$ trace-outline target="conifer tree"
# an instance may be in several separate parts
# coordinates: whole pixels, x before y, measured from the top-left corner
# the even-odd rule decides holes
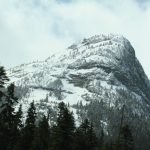
[[[118,150],[113,146],[113,142],[111,141],[109,141],[102,146],[104,147],[98,150]]]
[[[95,150],[97,148],[98,140],[94,131],[94,127],[92,123],[91,122],[88,130],[87,133],[87,137],[88,141],[87,139],[88,145],[88,149],[91,150]]]
[[[22,133],[21,146],[22,150],[30,150],[31,148],[34,137],[34,133],[36,128],[35,124],[36,118],[36,109],[33,101],[30,105],[29,110],[28,108],[27,116],[25,124],[25,128],[24,126]]]
[[[23,114],[22,109],[22,105],[20,105],[18,111],[16,112],[15,119],[16,128],[19,130],[21,130],[23,127],[22,119],[23,115],[22,117]]]
[[[133,137],[131,131],[129,127],[129,125],[126,125],[122,127],[121,132],[120,142],[119,149],[122,150],[134,150],[134,144]]]
[[[4,87],[4,86],[7,81],[9,81],[8,76],[7,78],[6,72],[4,68],[5,67],[0,66],[0,88]]]
[[[34,136],[34,140],[32,144],[32,150],[48,150],[49,142],[50,133],[50,129],[48,121],[48,118],[46,118],[45,114],[42,119],[39,123],[38,127],[36,129]]]
[[[20,105],[18,111],[16,112],[15,119],[15,124],[14,128],[13,137],[15,142],[13,143],[15,143],[12,148],[12,150],[20,150],[21,144],[21,133],[23,128],[22,117],[23,112],[22,111],[22,105]]]
[[[53,127],[52,138],[52,142],[50,146],[50,149],[57,150],[72,150],[73,148],[72,146],[74,133],[75,127],[74,119],[72,114],[68,109],[66,105],[63,102],[59,104],[59,110],[57,122],[57,125]]]
[[[14,84],[10,84],[7,89],[7,93],[5,93],[5,95],[3,99],[3,103],[1,104],[0,123],[0,144],[1,148],[0,149],[3,150],[7,149],[7,150],[11,149],[13,144],[14,144],[14,137],[13,133],[15,125],[15,114],[13,106],[16,101],[17,103],[17,98],[15,98],[14,93]]]
[[[102,130],[99,138],[98,139],[98,148],[101,150],[103,148],[104,144],[104,131]]]
[[[84,150],[82,149],[91,150],[95,150],[97,147],[97,139],[96,135],[94,131],[93,124],[88,121],[88,119],[85,119],[83,123],[79,126],[79,129],[78,127],[75,134],[74,149],[77,150]]]

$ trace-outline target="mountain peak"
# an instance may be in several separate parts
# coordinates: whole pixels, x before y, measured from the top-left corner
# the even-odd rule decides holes
[[[129,55],[129,54],[133,56],[135,55],[134,49],[132,47],[130,43],[127,39],[120,35],[111,34],[105,35],[101,34],[103,35],[96,35],[89,38],[84,38],[83,40],[68,47],[68,50],[73,50],[69,52],[75,57],[75,53],[76,55],[80,55],[82,54],[87,56],[88,55],[99,55],[103,56],[104,54],[104,53],[108,55],[110,54],[112,57],[112,55],[119,59],[123,59],[121,58],[125,56],[125,55]]]

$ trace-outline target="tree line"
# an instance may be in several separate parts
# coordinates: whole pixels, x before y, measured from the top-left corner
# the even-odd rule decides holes
[[[106,139],[107,133],[103,127],[101,130],[101,135],[99,136],[96,134],[93,123],[86,118],[78,125],[76,127],[76,123],[73,114],[65,103],[61,102],[57,105],[59,110],[57,114],[57,119],[53,126],[50,126],[49,121],[49,114],[45,115],[40,119],[38,119],[35,105],[33,100],[28,109],[26,119],[23,119],[23,113],[21,104],[16,112],[14,106],[19,100],[15,97],[15,93],[14,91],[15,85],[11,84],[6,87],[8,79],[4,67],[0,67],[0,150],[85,150],[134,150],[134,140],[129,125],[120,126],[118,129],[119,131],[118,137],[114,139]]]

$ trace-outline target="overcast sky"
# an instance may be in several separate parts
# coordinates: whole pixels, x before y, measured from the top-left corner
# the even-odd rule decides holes
[[[8,68],[25,62],[29,62],[33,60],[42,60],[54,53],[63,50],[74,42],[79,40],[85,37],[88,37],[96,34],[107,33],[112,33],[121,34],[130,40],[131,43],[135,49],[138,58],[143,66],[145,71],[150,79],[150,51],[149,47],[150,43],[150,0],[0,0],[0,64]]]

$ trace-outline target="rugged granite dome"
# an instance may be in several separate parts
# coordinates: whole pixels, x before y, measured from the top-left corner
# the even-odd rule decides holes
[[[70,46],[64,51],[60,54],[54,55],[48,58],[44,61],[38,62],[34,62],[27,64],[23,64],[7,71],[12,82],[14,82],[18,86],[16,90],[25,111],[28,107],[29,103],[34,100],[39,110],[38,112],[45,112],[59,102],[62,101],[69,103],[71,108],[76,115],[76,110],[75,106],[81,101],[84,105],[88,105],[92,101],[98,100],[100,101],[102,100],[111,107],[116,107],[116,102],[122,90],[127,93],[133,99],[134,106],[129,104],[133,111],[140,113],[149,114],[150,112],[150,84],[148,79],[144,72],[142,67],[136,57],[135,52],[133,48],[128,40],[122,36],[115,35],[109,34],[111,35],[97,35],[83,40]],[[123,104],[128,106],[129,100],[125,99],[123,103],[120,99],[120,109]]]

